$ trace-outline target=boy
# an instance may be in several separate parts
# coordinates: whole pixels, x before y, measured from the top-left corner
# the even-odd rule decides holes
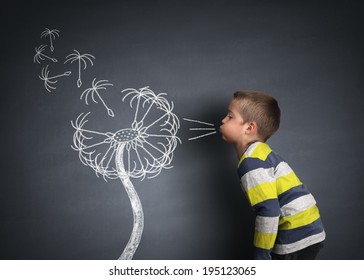
[[[288,164],[265,143],[269,137],[273,135],[279,127],[280,121],[280,111],[277,101],[272,97],[263,93],[252,91],[240,91],[235,93],[234,97],[230,103],[227,116],[222,120],[220,131],[225,141],[234,145],[239,160],[238,173],[243,189],[256,214],[254,241],[254,259],[315,259],[319,251],[323,246],[323,242],[325,238],[325,233],[315,199],[304,184],[299,180]]]

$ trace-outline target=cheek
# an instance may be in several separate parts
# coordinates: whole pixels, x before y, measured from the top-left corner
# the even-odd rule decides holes
[[[231,135],[231,129],[229,125],[225,124],[220,127],[220,132],[225,136],[229,138]]]

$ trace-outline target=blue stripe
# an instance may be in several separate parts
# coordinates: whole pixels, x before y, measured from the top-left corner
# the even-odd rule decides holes
[[[268,164],[268,163],[257,158],[247,158],[242,161],[238,168],[238,172],[239,178],[240,178],[250,171],[260,168],[269,168],[273,167]]]
[[[256,260],[270,260],[271,258],[270,251],[272,250],[268,250],[257,247],[254,246],[253,258]]]
[[[307,187],[303,184],[292,188],[285,192],[279,195],[278,197],[281,207],[294,200],[295,199],[305,195],[310,194],[309,189],[308,191]]]
[[[279,163],[280,163],[285,160],[280,156],[274,152],[272,151],[268,156],[266,159],[266,160],[269,164],[275,168],[277,167]]]
[[[256,211],[257,215],[267,217],[276,217],[280,215],[280,207],[278,199],[269,199],[264,201],[263,201],[253,206],[253,209]]]
[[[276,241],[277,244],[288,244],[296,242],[305,238],[309,236],[317,234],[323,231],[323,225],[321,219],[322,218],[319,218],[311,224],[294,229],[286,230],[278,230],[278,233]]]

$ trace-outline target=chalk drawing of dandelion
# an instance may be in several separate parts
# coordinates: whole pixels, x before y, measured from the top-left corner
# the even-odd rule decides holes
[[[50,57],[44,54],[43,53],[46,47],[46,45],[41,45],[37,48],[36,46],[35,48],[36,54],[35,54],[33,59],[35,64],[36,62],[40,64],[42,60],[48,59],[54,62],[57,62],[57,59]]]
[[[85,128],[90,113],[81,113],[72,125],[75,130],[72,148],[78,152],[79,158],[83,164],[92,168],[98,177],[101,176],[105,179],[120,179],[129,197],[133,212],[133,229],[129,240],[119,259],[126,260],[132,259],[140,242],[144,225],[144,216],[141,202],[130,178],[153,178],[160,174],[163,169],[170,169],[174,150],[181,141],[176,135],[180,127],[179,119],[173,112],[173,102],[169,103],[165,97],[166,93],[155,94],[148,86],[138,90],[129,88],[122,91],[125,95],[123,101],[130,99],[130,107],[135,109],[134,118],[130,126],[125,128],[119,129],[114,132],[99,132]]]
[[[216,129],[213,124],[197,120],[190,119],[186,118],[183,118],[183,120],[193,123],[201,125],[203,125],[203,127],[189,128],[190,131],[200,131],[204,132],[200,135],[193,137],[192,137],[187,140],[194,140],[211,135],[215,134],[216,133]]]
[[[87,62],[90,62],[91,66],[93,66],[93,61],[91,60],[96,58],[93,55],[89,54],[83,54],[81,55],[79,51],[75,50],[74,49],[74,53],[72,53],[66,56],[66,60],[65,60],[64,64],[68,62],[73,63],[74,61],[78,61],[78,75],[77,86],[80,88],[82,84],[81,76],[81,72],[82,64],[84,65],[83,70],[85,70],[87,66]]]
[[[56,37],[59,37],[59,33],[60,31],[56,29],[49,30],[51,29],[47,28],[41,33],[41,38],[46,37],[48,36],[50,39],[50,49],[52,52],[54,51],[53,40],[55,40]]]
[[[39,77],[40,79],[44,81],[44,85],[47,91],[49,92],[57,88],[54,86],[57,82],[57,78],[65,76],[69,76],[71,73],[71,71],[67,71],[61,74],[53,76],[49,76],[48,64],[47,66],[42,68],[41,74]]]
[[[85,100],[85,102],[88,106],[88,99],[91,94],[92,101],[96,103],[98,103],[98,102],[95,97],[95,94],[102,103],[106,109],[108,113],[109,116],[114,117],[114,113],[113,112],[106,104],[103,99],[100,95],[99,90],[105,90],[106,88],[106,86],[113,86],[113,84],[109,83],[108,84],[108,80],[101,80],[96,82],[95,83],[96,79],[95,77],[92,82],[92,87],[88,89],[85,90],[81,95],[80,99],[84,98]]]

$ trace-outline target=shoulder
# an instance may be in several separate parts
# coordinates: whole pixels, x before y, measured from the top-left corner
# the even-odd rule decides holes
[[[249,145],[249,146],[240,159],[238,166],[239,166],[246,160],[252,158],[258,159],[264,162],[272,151],[268,144],[261,142],[255,142]]]
[[[241,158],[238,164],[238,170],[239,176],[243,176],[246,173],[253,170],[261,168],[276,168],[277,165],[283,161],[284,161],[278,154],[273,151],[267,143],[260,142],[256,142],[251,144]]]

